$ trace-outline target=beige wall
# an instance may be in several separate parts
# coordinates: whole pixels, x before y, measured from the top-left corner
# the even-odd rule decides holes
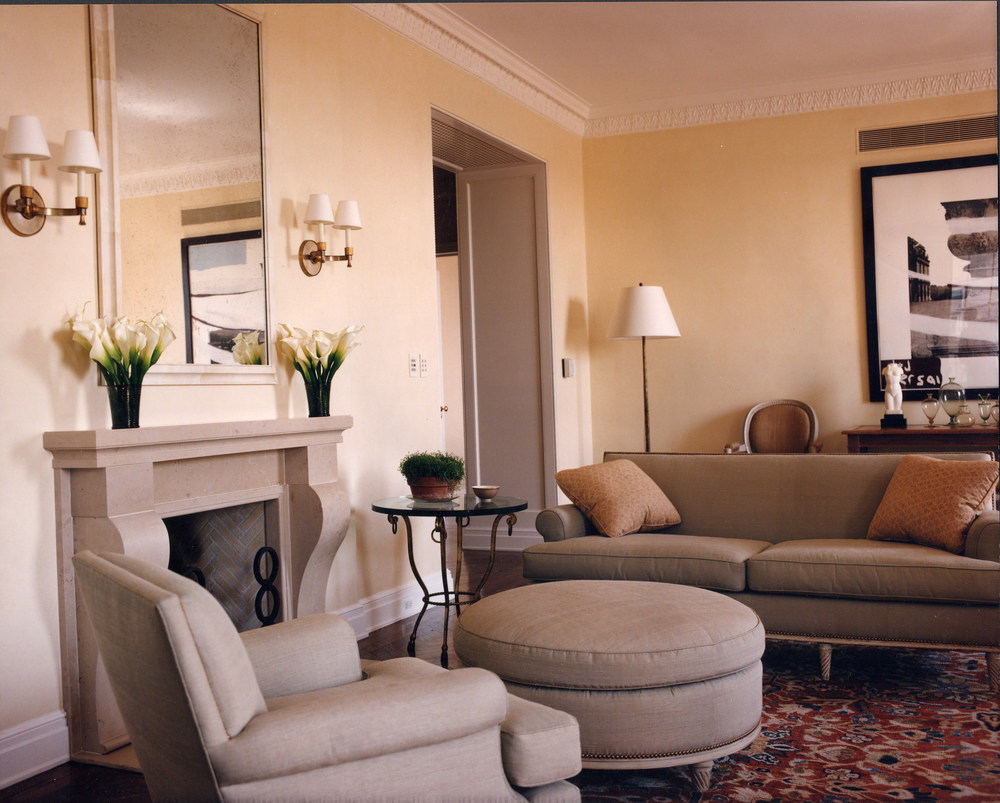
[[[439,383],[408,378],[407,353],[438,354],[430,114],[433,105],[545,160],[549,164],[554,335],[554,354],[578,358],[578,378],[557,383],[559,461],[571,465],[586,461],[591,453],[586,361],[582,141],[390,31],[346,4],[246,6],[264,18],[264,88],[266,100],[272,320],[309,328],[336,329],[355,322],[365,326],[361,342],[333,382],[333,412],[355,416],[341,451],[341,474],[353,506],[352,530],[334,565],[327,598],[330,609],[346,607],[412,582],[401,540],[369,506],[373,499],[406,492],[396,466],[405,451],[439,446]],[[0,395],[0,461],[4,467],[0,528],[4,541],[4,576],[0,592],[0,734],[61,709],[52,471],[40,437],[49,430],[109,427],[107,401],[85,354],[60,329],[65,316],[96,297],[95,228],[79,228],[68,220],[50,220],[42,234],[26,240],[0,230],[0,321],[4,334],[5,390]],[[4,58],[0,64],[0,134],[5,134],[9,114],[40,115],[56,158],[66,129],[91,126],[86,6],[0,6]],[[143,426],[305,416],[306,406],[300,379],[281,361],[277,386],[149,386],[143,390]],[[309,234],[300,222],[309,193],[319,191],[359,200],[366,228],[355,235],[356,267],[327,266],[317,279],[304,276],[297,263],[298,243]],[[70,205],[76,184],[55,169],[54,159],[38,171],[37,187],[49,203]],[[18,180],[16,166],[3,159],[0,174],[4,187]],[[434,569],[433,544],[423,538],[422,563]]]
[[[593,299],[590,323],[595,459],[608,449],[643,449],[640,344],[632,341],[607,341],[605,336],[619,288],[639,283],[663,285],[683,337],[647,342],[652,450],[721,452],[724,443],[741,440],[745,411],[761,400],[789,397],[805,400],[817,409],[825,451],[846,451],[845,429],[878,422],[885,407],[868,401],[859,168],[863,166],[918,161],[995,152],[996,140],[857,154],[856,130],[996,112],[995,93],[980,94],[589,140],[584,143],[589,298]],[[924,420],[916,403],[905,403],[905,412],[914,423]]]

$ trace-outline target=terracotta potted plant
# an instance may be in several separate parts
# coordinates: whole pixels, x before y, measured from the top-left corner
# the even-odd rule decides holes
[[[463,459],[449,453],[438,451],[436,452],[414,452],[407,455],[400,461],[399,468],[410,488],[413,499],[420,501],[446,501],[452,498],[465,475]]]

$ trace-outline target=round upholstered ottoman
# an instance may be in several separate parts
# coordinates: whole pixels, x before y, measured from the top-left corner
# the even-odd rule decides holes
[[[762,658],[765,634],[759,619],[750,608],[723,595],[699,588],[654,582],[587,580],[544,583],[516,588],[484,598],[463,611],[454,632],[455,652],[465,665],[489,669],[501,677],[512,694],[571,713],[579,720],[584,768],[638,768],[690,765],[697,789],[708,789],[713,759],[741,750],[758,735],[762,704]]]

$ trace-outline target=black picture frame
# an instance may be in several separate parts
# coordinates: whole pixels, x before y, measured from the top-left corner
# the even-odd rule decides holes
[[[235,335],[242,333],[266,330],[266,281],[264,273],[262,229],[185,238],[181,239],[181,254],[187,362],[199,364],[236,364],[232,354]],[[230,276],[226,278],[226,287],[220,290],[199,289],[194,273],[204,272],[206,268],[245,270],[245,277],[234,282]],[[224,320],[220,323],[210,320],[205,314],[205,302],[215,306]],[[219,250],[218,258],[210,254],[205,258],[205,252]],[[226,245],[239,245],[237,249],[227,249]]]
[[[999,357],[997,347],[997,154],[993,154],[860,168],[866,307],[869,400],[883,401],[885,388],[882,370],[889,361],[903,365],[903,400],[920,400],[954,376],[972,400],[978,395],[997,395]],[[983,250],[983,243],[992,243],[992,249]]]

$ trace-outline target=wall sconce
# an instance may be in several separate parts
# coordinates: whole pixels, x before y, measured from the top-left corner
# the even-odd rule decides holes
[[[303,272],[310,276],[317,276],[325,262],[342,261],[346,260],[348,267],[352,267],[353,248],[351,244],[351,232],[362,228],[360,214],[357,202],[352,200],[339,200],[335,216],[329,196],[325,194],[312,194],[309,199],[305,219],[306,224],[315,224],[318,228],[318,240],[304,240],[299,249],[299,261]],[[328,224],[345,232],[345,246],[343,255],[326,254],[325,228]]]
[[[17,235],[27,237],[39,233],[48,216],[79,216],[79,225],[85,225],[85,217],[89,204],[85,187],[85,174],[101,172],[102,168],[93,132],[85,130],[68,130],[66,134],[60,170],[78,173],[76,206],[71,208],[49,208],[32,184],[31,173],[31,162],[51,158],[39,118],[29,115],[15,115],[10,118],[3,154],[5,158],[21,161],[21,182],[6,188],[0,200],[0,214],[7,227]]]

